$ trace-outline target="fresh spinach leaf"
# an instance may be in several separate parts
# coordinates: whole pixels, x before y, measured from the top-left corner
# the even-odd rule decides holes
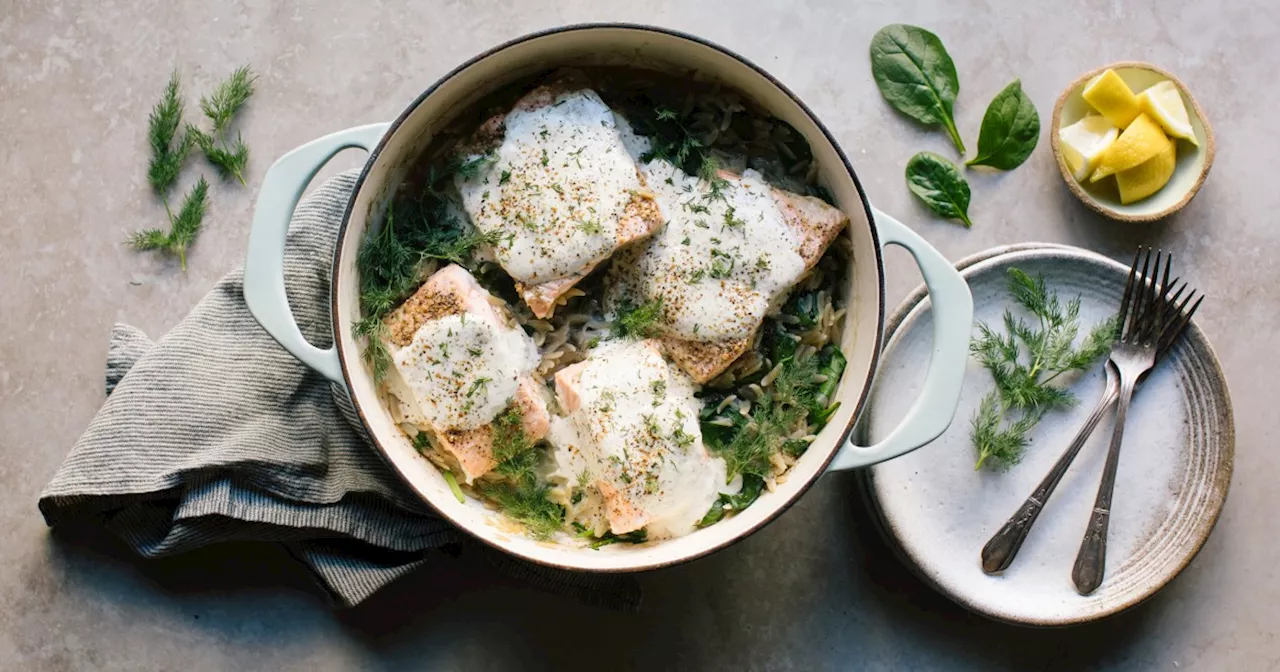
[[[906,178],[909,189],[927,205],[934,213],[947,218],[960,219],[968,229],[973,225],[967,214],[971,194],[969,185],[956,166],[945,158],[932,152],[920,152],[911,158],[906,167]]]
[[[1020,80],[1015,80],[997,95],[985,111],[978,142],[977,155],[965,164],[971,166],[981,165],[1004,170],[1011,170],[1022,164],[1030,155],[1036,147],[1040,130],[1040,121],[1034,105],[1021,88]]]
[[[904,114],[928,125],[942,124],[962,156],[965,152],[965,147],[956,128],[953,116],[954,103],[959,90],[958,78],[954,63],[940,40],[935,34],[919,27],[902,24],[891,24],[881,29],[873,38],[870,48],[872,74],[883,96],[887,102]]]

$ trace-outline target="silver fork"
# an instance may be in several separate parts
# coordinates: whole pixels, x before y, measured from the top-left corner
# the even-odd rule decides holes
[[[994,574],[1008,569],[1048,500],[1085,443],[1105,414],[1116,401],[1119,394],[1119,376],[1109,361],[1105,367],[1106,381],[1104,392],[1097,405],[1053,467],[1019,508],[987,543],[981,551],[982,568],[985,573]],[[1164,334],[1158,343],[1155,358],[1157,362],[1174,343],[1194,311],[1195,307],[1182,318],[1182,325]],[[1135,256],[1119,314],[1123,318],[1132,299],[1135,275],[1142,252],[1141,247]],[[1162,287],[1169,287],[1178,283],[1180,279],[1168,280],[1168,265]],[[1140,383],[1145,373],[1138,378]]]
[[[1190,290],[1179,304],[1179,299],[1187,288],[1186,282],[1174,293],[1169,279],[1171,256],[1166,258],[1163,273],[1163,283],[1156,284],[1161,275],[1161,252],[1156,252],[1154,268],[1150,266],[1152,252],[1148,248],[1140,277],[1137,273],[1137,258],[1132,268],[1121,307],[1121,336],[1113,346],[1109,360],[1119,379],[1116,419],[1103,473],[1093,510],[1072,571],[1072,578],[1078,592],[1083,595],[1091,594],[1102,582],[1105,570],[1106,547],[1111,505],[1128,407],[1134,390],[1139,381],[1154,365],[1161,343],[1167,339],[1171,342],[1185,327],[1203,297],[1197,300],[1189,312],[1184,310],[1196,292]]]

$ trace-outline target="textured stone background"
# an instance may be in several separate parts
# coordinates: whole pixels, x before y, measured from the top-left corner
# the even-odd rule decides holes
[[[0,668],[17,670],[334,669],[356,668],[505,669],[1207,669],[1266,670],[1280,666],[1276,475],[1280,419],[1274,411],[1280,267],[1267,257],[1278,249],[1280,193],[1274,185],[1276,64],[1280,59],[1280,5],[1265,0],[1060,2],[808,2],[549,1],[382,3],[0,0]],[[911,577],[870,529],[850,475],[828,476],[798,505],[761,533],[711,558],[641,577],[648,593],[643,613],[631,616],[597,611],[451,564],[406,580],[352,612],[332,612],[283,552],[264,546],[225,547],[161,562],[138,562],[98,532],[47,532],[34,506],[37,494],[102,401],[102,369],[109,326],[123,320],[159,337],[244,253],[255,187],[272,158],[309,139],[343,127],[390,118],[447,69],[486,47],[535,29],[591,19],[647,22],[694,32],[737,50],[772,71],[809,102],[842,141],[875,203],[901,217],[953,259],[997,244],[1038,240],[1079,244],[1123,260],[1139,242],[1174,249],[1189,280],[1211,294],[1198,319],[1218,350],[1232,387],[1239,437],[1231,499],[1213,537],[1184,575],[1143,607],[1099,625],[1061,631],[1018,630],[969,615]],[[1118,59],[1145,59],[1178,73],[1204,105],[1218,135],[1218,161],[1204,190],[1185,211],[1163,223],[1133,226],[1103,221],[1074,201],[1058,179],[1046,138],[1026,166],[1010,174],[974,176],[973,231],[930,218],[905,190],[901,167],[915,150],[948,151],[947,139],[899,119],[878,97],[867,66],[866,45],[879,26],[896,20],[925,25],[943,36],[961,72],[958,126],[973,143],[986,101],[1016,76],[1046,118],[1060,89],[1081,71]],[[248,189],[219,184],[189,271],[121,245],[129,231],[163,221],[144,181],[145,119],[171,68],[179,67],[191,92],[203,91],[244,61],[263,75],[241,127],[254,152]],[[891,302],[919,281],[904,252],[888,254]],[[363,157],[352,153],[333,168],[358,165]]]

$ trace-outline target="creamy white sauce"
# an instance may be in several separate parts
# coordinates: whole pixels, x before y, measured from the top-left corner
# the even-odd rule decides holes
[[[665,361],[652,342],[618,341],[598,347],[587,361],[576,386],[581,405],[566,418],[553,421],[548,439],[555,447],[560,473],[568,472],[575,481],[612,486],[622,500],[645,518],[644,526],[651,540],[690,533],[723,491],[727,491],[725,461],[709,455],[703,444],[697,417],[700,406],[691,379]]]
[[[665,333],[689,340],[715,341],[750,337],[770,309],[770,303],[785,293],[805,272],[805,263],[798,252],[799,244],[770,193],[770,189],[757,172],[748,169],[741,177],[721,181],[718,188],[659,159],[641,166],[668,222],[665,228],[647,242],[629,250],[615,261],[611,300],[626,296],[638,304],[662,300]],[[633,151],[644,145],[628,141]]]
[[[633,193],[642,186],[634,162],[622,143],[612,112],[592,90],[561,92],[552,104],[532,110],[515,109],[505,118],[505,135],[492,160],[472,180],[459,176],[455,181],[472,222],[484,233],[497,232],[503,239],[494,249],[499,263],[515,280],[532,285],[575,275],[612,253],[616,246],[618,222]]]
[[[410,343],[401,348],[391,347],[396,376],[391,376],[391,390],[401,401],[407,420],[439,429],[470,429],[490,423],[504,409],[515,394],[521,377],[533,370],[539,360],[535,346],[523,331],[465,313],[449,315],[427,321],[416,331]]]

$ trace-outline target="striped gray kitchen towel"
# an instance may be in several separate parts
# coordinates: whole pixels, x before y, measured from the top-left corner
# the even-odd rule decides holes
[[[99,521],[145,558],[172,555],[224,540],[262,540],[283,543],[314,575],[340,605],[355,605],[394,579],[425,565],[432,552],[445,546],[459,550],[457,562],[477,558],[551,591],[608,607],[631,610],[639,606],[639,589],[633,577],[567,573],[523,562],[488,549],[433,514],[389,469],[370,445],[343,389],[298,362],[257,325],[242,297],[242,269],[227,274],[172,331],[155,344],[136,328],[117,324],[112,333],[106,367],[107,400],[40,497],[39,507],[50,527],[74,520]],[[319,348],[331,344],[328,308],[330,266],[337,230],[357,174],[349,171],[324,183],[298,205],[288,234],[285,265],[287,295],[304,334]],[[448,560],[430,563],[433,571],[448,571]]]

